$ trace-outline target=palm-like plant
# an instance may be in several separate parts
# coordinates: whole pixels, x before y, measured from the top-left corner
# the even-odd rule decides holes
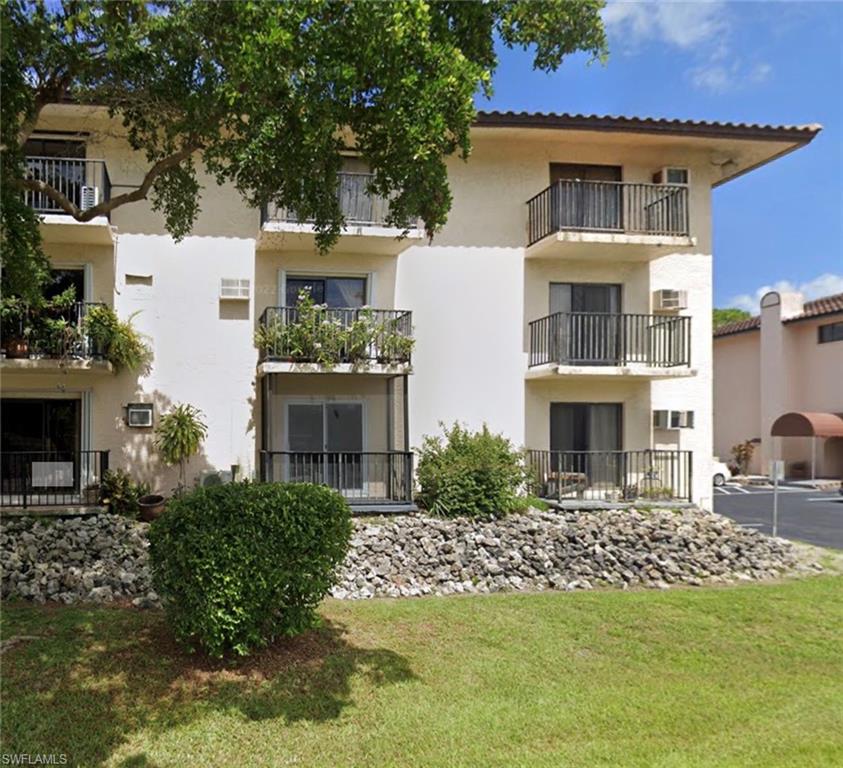
[[[207,427],[202,419],[203,413],[191,404],[178,404],[171,411],[160,418],[156,431],[156,445],[165,463],[169,465],[179,464],[179,481],[177,493],[182,492],[186,485],[186,462],[192,456],[198,453],[202,442],[207,433]]]

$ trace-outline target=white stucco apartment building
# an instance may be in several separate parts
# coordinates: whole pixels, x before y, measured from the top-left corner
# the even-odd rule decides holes
[[[813,140],[819,126],[769,126],[637,118],[491,112],[479,114],[473,130],[471,159],[448,161],[454,202],[447,225],[430,243],[414,228],[405,236],[382,225],[385,202],[367,195],[365,167],[352,151],[338,185],[348,226],[329,255],[317,254],[310,226],[288,211],[249,209],[234,191],[205,178],[201,213],[191,236],[176,244],[146,202],[119,207],[106,219],[76,224],[43,201],[32,200],[43,216],[42,232],[58,286],[75,284],[80,302],[104,302],[146,334],[155,356],[149,372],[116,372],[84,349],[72,360],[2,359],[4,504],[87,503],[105,462],[167,491],[174,486],[174,470],[161,466],[143,408],[152,409],[151,425],[174,403],[189,402],[203,411],[210,432],[189,473],[197,479],[238,466],[240,477],[319,480],[337,487],[361,507],[402,507],[412,499],[412,448],[446,421],[488,426],[528,450],[541,494],[565,498],[669,498],[710,503],[712,440],[712,189]],[[32,169],[70,180],[71,194],[105,195],[137,186],[146,168],[143,158],[131,152],[101,109],[62,104],[46,109],[31,145]],[[303,288],[328,306],[327,315],[345,327],[371,306],[384,336],[369,343],[365,361],[326,367],[296,358],[285,332],[299,321],[296,298]],[[44,488],[46,472],[33,466],[50,452],[66,487]],[[253,337],[258,329],[275,340],[257,350]],[[397,340],[414,337],[411,360]]]
[[[843,479],[843,293],[808,301],[800,294],[773,291],[761,298],[759,315],[721,326],[714,333],[714,445],[716,454],[727,461],[733,445],[754,440],[756,447],[750,465],[750,472],[767,475],[772,460],[784,460],[786,476],[794,479],[825,478]]]

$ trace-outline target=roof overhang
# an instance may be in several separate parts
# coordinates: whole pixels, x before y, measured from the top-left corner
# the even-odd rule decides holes
[[[816,412],[792,412],[780,416],[773,424],[771,430],[771,436],[793,437],[843,437],[843,414]]]
[[[561,131],[590,135],[593,143],[601,133],[607,142],[628,142],[634,137],[635,142],[666,147],[675,146],[706,150],[712,153],[712,162],[720,166],[721,177],[713,182],[714,188],[810,143],[822,131],[822,126],[818,124],[776,126],[755,124],[631,117],[543,113],[486,112],[480,111],[475,121],[475,130],[493,129],[497,131],[506,130],[523,134],[527,131]]]

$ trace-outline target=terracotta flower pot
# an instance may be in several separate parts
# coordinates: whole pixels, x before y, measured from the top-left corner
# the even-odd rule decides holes
[[[151,522],[159,517],[164,511],[166,507],[166,501],[163,496],[155,494],[150,494],[142,497],[137,501],[140,508],[140,515],[141,519],[147,522]]]
[[[5,344],[6,350],[6,357],[10,359],[21,359],[29,357],[28,339],[18,337],[7,339]]]

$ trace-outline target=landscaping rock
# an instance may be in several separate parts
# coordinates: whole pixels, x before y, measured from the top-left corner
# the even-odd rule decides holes
[[[693,509],[677,510],[629,510],[549,511],[482,520],[432,518],[420,515],[386,519],[377,523],[356,521],[352,545],[332,596],[342,599],[356,599],[378,596],[477,593],[522,590],[585,590],[599,587],[668,589],[678,585],[698,586],[775,578],[788,574],[813,573],[823,569],[813,560],[800,559],[792,544],[737,525],[725,517]]]
[[[431,518],[423,515],[389,518],[377,522],[355,521],[351,547],[332,594],[338,599],[361,599],[380,596],[401,597],[528,590],[586,590],[598,587],[667,589],[677,585],[699,586],[766,579],[821,570],[814,556],[807,557],[786,540],[770,538],[715,514],[694,510],[628,510],[551,511],[480,520]],[[0,566],[2,570],[1,597],[66,603],[126,600],[138,608],[160,607],[160,597],[152,590],[146,523],[106,514],[86,517],[57,519],[11,518],[0,522]]]

